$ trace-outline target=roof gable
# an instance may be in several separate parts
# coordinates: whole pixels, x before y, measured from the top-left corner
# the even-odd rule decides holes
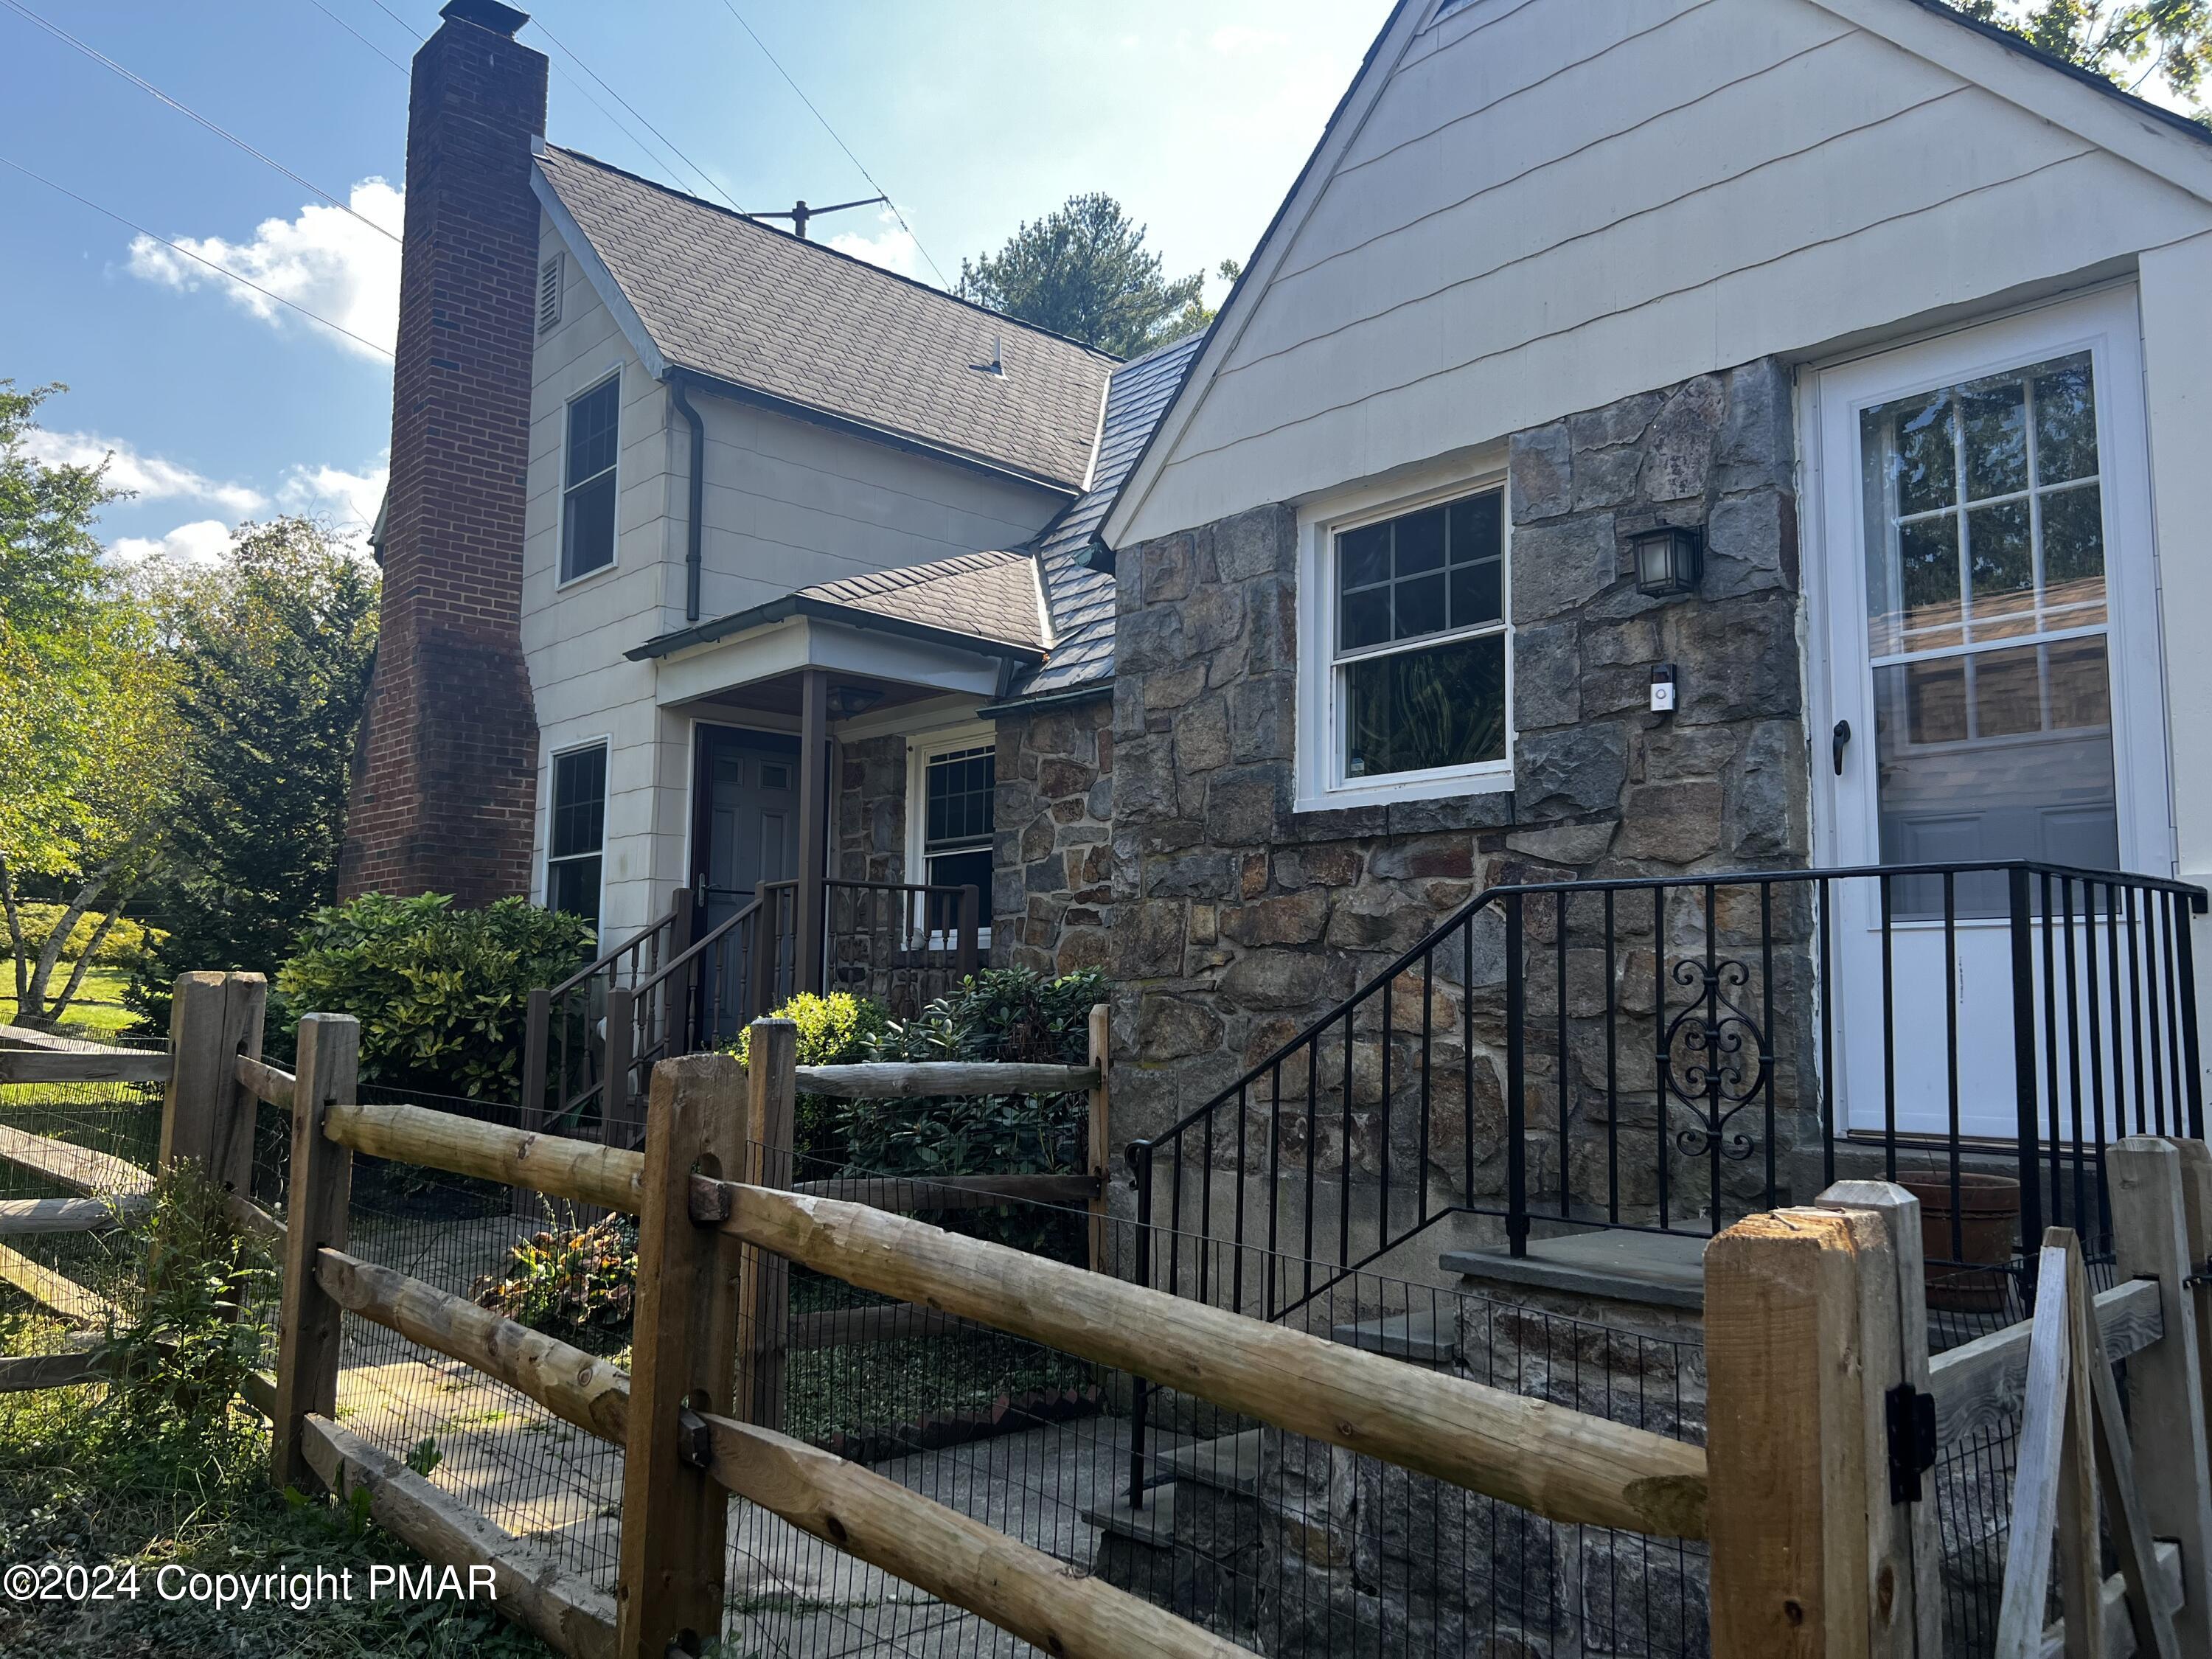
[[[1850,326],[1877,329],[2201,229],[2212,192],[2212,149],[2191,126],[1971,25],[1930,0],[1615,0],[1595,12],[1574,0],[1474,0],[1440,14],[1431,0],[1402,0],[1381,32],[1105,522],[1113,545],[1481,444],[1578,409],[1769,353],[1813,347],[1850,331],[1808,331],[1701,250],[1737,244],[1777,272],[1824,232],[1784,245],[1780,220],[1821,204],[1820,167],[1841,180],[1877,125],[1957,91],[1947,111],[1911,112],[1913,122],[1985,153],[1962,160],[1936,145],[1924,200],[1875,203],[1896,174],[1862,172],[1848,210],[1899,228],[1863,237],[1864,258],[1896,258],[1903,226],[1923,222],[1960,278],[1884,294],[1805,283],[1802,309],[1838,315],[1895,304]],[[1786,79],[1785,117],[1818,109],[1823,129],[1762,161],[1764,181],[1737,177],[1730,131],[1759,133],[1784,120],[1718,126],[1722,105],[1768,103]],[[2041,259],[2008,257],[1971,211],[1938,220],[1937,188],[1996,210],[2002,185],[2016,225],[2037,224]],[[1753,51],[1770,53],[1729,82],[1716,60]],[[1564,238],[1539,247],[1528,228],[1556,222]],[[1671,240],[1654,234],[1663,210],[1674,211]],[[1522,158],[1474,183],[1509,151]],[[1848,68],[1814,70],[1820,52]],[[1545,398],[1589,392],[1554,410]]]
[[[654,374],[672,368],[1072,493],[1085,487],[1112,359],[1103,354],[575,153],[548,145],[537,156],[538,193]]]

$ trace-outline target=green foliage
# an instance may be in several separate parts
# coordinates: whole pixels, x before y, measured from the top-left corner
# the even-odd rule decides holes
[[[314,908],[334,900],[351,757],[374,653],[379,589],[374,572],[346,550],[325,526],[293,516],[243,526],[219,565],[167,570],[151,597],[176,653],[182,741],[179,795],[169,865],[153,901],[170,927],[139,969],[128,997],[150,1026],[166,1027],[169,988],[178,974],[199,969],[276,972]]]
[[[63,896],[73,910],[115,909],[158,866],[173,824],[173,799],[177,741],[173,665],[146,608],[102,557],[92,529],[100,507],[115,497],[100,467],[46,465],[32,453],[38,408],[58,386],[17,392],[12,381],[0,380],[0,917],[13,960],[17,1018],[28,1025],[52,1025],[82,982],[75,969],[57,986],[52,979],[59,951],[30,948],[21,928],[21,901]]]
[[[295,954],[278,969],[280,1016],[289,1026],[307,1011],[351,1014],[361,1022],[361,1075],[365,1081],[459,1096],[510,1100],[515,1097],[528,991],[557,983],[589,959],[592,933],[582,920],[508,897],[480,910],[456,909],[445,894],[403,898],[371,894],[313,914]]]
[[[928,1176],[982,1173],[1070,1173],[1083,1169],[1087,1152],[1087,1098],[1080,1093],[1047,1097],[999,1096],[839,1103],[838,1125],[854,1175]],[[872,1058],[908,1061],[973,1060],[1079,1064],[1086,1058],[1089,1011],[1106,994],[1103,976],[1094,970],[1051,979],[1025,969],[983,969],[908,1022],[890,1022],[872,1047]],[[1014,1209],[943,1218],[945,1224],[1073,1260],[1080,1241],[1072,1218]]]
[[[2045,52],[2101,76],[2132,92],[2157,77],[2177,96],[2195,101],[2212,59],[2212,0],[1958,0],[1960,10],[1971,17],[2006,28]]]
[[[416,1474],[427,1477],[444,1461],[444,1456],[434,1438],[427,1437],[410,1449],[404,1461],[404,1466]]]
[[[1164,277],[1162,258],[1145,248],[1146,228],[1133,223],[1116,199],[1103,191],[1072,196],[1063,206],[1033,223],[1024,221],[999,252],[963,261],[956,290],[959,295],[1121,357],[1134,356],[1188,332],[1185,313],[1201,298],[1205,277],[1199,272],[1170,282]]]
[[[514,1245],[503,1272],[480,1280],[471,1291],[477,1304],[594,1353],[612,1353],[628,1346],[634,1313],[638,1241],[635,1223],[617,1214],[587,1228],[556,1229],[540,1232]]]
[[[83,959],[88,951],[93,965],[135,969],[149,947],[167,938],[162,930],[147,927],[126,916],[117,918],[102,931],[106,917],[99,912],[80,912],[59,949],[58,961],[64,965]],[[41,951],[68,908],[60,904],[23,901],[17,905],[21,933],[27,951]]]
[[[822,996],[803,992],[771,1012],[774,1018],[791,1018],[798,1024],[797,1063],[806,1066],[848,1064],[866,1060],[888,1024],[888,1015],[879,1005],[847,992]],[[810,1178],[818,1164],[843,1161],[845,1154],[840,1117],[842,1103],[826,1097],[801,1093],[795,1102],[794,1149],[800,1165],[797,1178]],[[749,1030],[741,1030],[728,1049],[743,1061],[749,1054]]]

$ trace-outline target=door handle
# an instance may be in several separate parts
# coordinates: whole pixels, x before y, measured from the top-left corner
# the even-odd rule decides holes
[[[1838,777],[1843,774],[1844,750],[1852,735],[1851,726],[1848,720],[1838,720],[1835,724],[1832,735],[1832,755],[1833,771]]]

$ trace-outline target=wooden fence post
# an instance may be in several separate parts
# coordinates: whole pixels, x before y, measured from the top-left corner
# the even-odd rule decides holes
[[[755,1251],[743,1269],[737,1320],[743,1353],[734,1414],[755,1424],[781,1430],[783,1422],[788,1336],[788,1265],[780,1255]],[[744,1129],[747,1179],[756,1185],[781,1188],[791,1186],[795,1124],[797,1025],[793,1020],[764,1018],[754,1021],[750,1029]]]
[[[1879,1285],[1870,1272],[1862,1276],[1861,1326],[1866,1388],[1882,1391],[1887,1407],[1890,1393],[1902,1385],[1911,1392],[1898,1396],[1899,1428],[1910,1432],[1918,1450],[1919,1415],[1932,1410],[1920,1201],[1900,1186],[1883,1182],[1847,1181],[1831,1185],[1815,1201],[1820,1208],[1870,1212],[1883,1224],[1895,1270],[1892,1286]],[[1936,1659],[1942,1650],[1941,1538],[1931,1473],[1917,1472],[1904,1484],[1902,1502],[1897,1486],[1887,1482],[1889,1411],[1880,1419],[1869,1417],[1870,1468],[1883,1473],[1867,1510],[1875,1654]],[[1882,1322],[1893,1308],[1893,1332]],[[1915,1403],[1923,1395],[1931,1398],[1929,1407]]]
[[[1844,1659],[1912,1651],[1913,1620],[1884,1616],[1884,1596],[1913,1599],[1896,1563],[1872,1559],[1869,1516],[1890,1502],[1885,1461],[1873,1461],[1872,1449],[1885,1444],[1886,1388],[1859,1364],[1869,1327],[1878,1340],[1899,1329],[1897,1265],[1883,1217],[1865,1210],[1790,1209],[1746,1218],[1714,1239],[1705,1254],[1711,1627],[1713,1659]]]
[[[653,1072],[647,1117],[617,1600],[617,1659],[663,1659],[672,1643],[693,1654],[721,1637],[728,1497],[704,1468],[703,1449],[689,1445],[679,1415],[686,1408],[732,1415],[740,1245],[736,1238],[691,1219],[689,1188],[692,1173],[744,1172],[746,1167],[741,1069],[734,1056],[698,1054],[663,1062]]]
[[[635,1056],[635,993],[629,988],[616,987],[606,991],[605,1007],[604,1074],[601,1091],[602,1139],[605,1145],[628,1148],[632,1146],[637,1124],[631,1109],[631,1077]]]
[[[241,1051],[258,1056],[261,1048],[267,985],[262,975],[193,972],[179,976],[173,989],[171,1077],[164,1103],[159,1162],[164,1166],[179,1157],[198,1162],[212,1179],[243,1194],[250,1188],[255,1109],[252,1097],[236,1083],[235,1061]]]
[[[2130,1137],[2106,1151],[2118,1275],[2155,1280],[2160,1284],[2163,1333],[2160,1340],[2130,1358],[2127,1367],[2135,1471],[2145,1521],[2152,1535],[2179,1541],[2185,1596],[2174,1626],[2184,1652],[2212,1653],[2212,1486],[2208,1455],[2203,1363],[2194,1295],[2185,1281],[2200,1270],[2190,1246],[2185,1201],[2182,1155],[2172,1142],[2150,1137]]]
[[[305,1487],[310,1468],[301,1446],[301,1420],[310,1413],[335,1417],[342,1334],[342,1310],[320,1287],[315,1274],[316,1254],[324,1248],[343,1249],[348,1241],[351,1151],[323,1133],[328,1108],[355,1100],[359,1052],[359,1024],[351,1016],[311,1014],[302,1018],[299,1027],[279,1320],[279,1351],[271,1427],[271,1480],[276,1488]]]
[[[2198,1334],[2200,1392],[2207,1405],[2208,1459],[2212,1459],[2212,1149],[2201,1140],[2182,1139],[2173,1142],[2180,1157],[2187,1247],[2196,1283],[2191,1290]]]
[[[1093,1005],[1089,1013],[1087,1064],[1097,1071],[1099,1079],[1089,1092],[1087,1123],[1088,1173],[1099,1182],[1099,1191],[1090,1205],[1089,1264],[1093,1271],[1107,1271],[1108,1218],[1106,1188],[1110,1163],[1109,1092],[1108,1078],[1111,1014],[1108,1004]]]

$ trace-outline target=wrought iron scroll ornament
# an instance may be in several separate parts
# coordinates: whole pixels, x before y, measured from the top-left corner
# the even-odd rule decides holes
[[[1700,960],[1677,960],[1667,975],[1677,984],[1697,990],[1691,1002],[1668,1024],[1657,1058],[1664,1095],[1703,1115],[1704,1122],[1676,1131],[1674,1144],[1685,1156],[1703,1156],[1717,1148],[1719,1156],[1735,1163],[1749,1159],[1755,1147],[1752,1138],[1740,1132],[1729,1133],[1728,1125],[1764,1088],[1772,1063],[1765,1032],[1728,994],[1747,984],[1751,972],[1743,962],[1728,958]]]

